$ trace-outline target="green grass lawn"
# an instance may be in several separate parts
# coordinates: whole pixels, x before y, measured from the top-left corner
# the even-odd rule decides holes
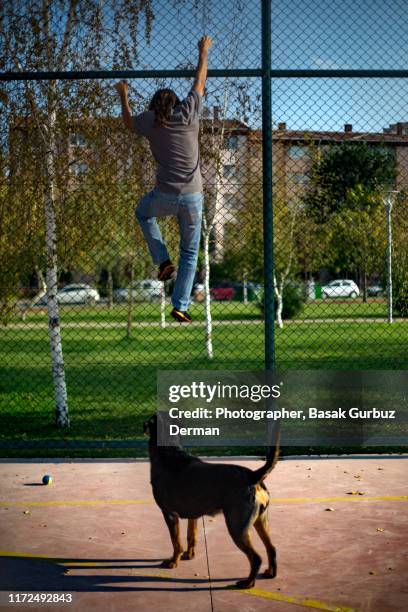
[[[379,299],[370,299],[365,303],[360,299],[355,300],[347,299],[338,300],[334,299],[330,300],[316,300],[306,303],[302,312],[299,318],[305,319],[322,318],[338,318],[365,319],[387,317],[387,304],[385,299]]]
[[[264,349],[263,324],[249,321],[240,323],[216,322],[214,326],[214,360],[206,359],[203,327],[170,327],[166,328],[134,326],[133,336],[129,341],[125,337],[125,329],[93,325],[63,329],[63,344],[72,428],[62,434],[55,430],[53,423],[54,403],[47,328],[0,328],[0,436],[5,439],[58,438],[64,435],[71,439],[132,439],[141,436],[143,418],[154,411],[156,406],[156,372],[162,369],[263,369]],[[407,367],[408,327],[404,322],[391,326],[383,323],[361,322],[317,323],[309,322],[288,324],[282,330],[276,329],[276,345],[277,367],[284,369],[403,369]]]
[[[127,304],[114,304],[110,310],[105,303],[91,307],[83,305],[60,306],[60,315],[63,323],[125,323],[127,319]],[[215,320],[252,320],[261,318],[261,312],[254,301],[246,305],[240,302],[212,302],[212,315]],[[152,322],[160,320],[160,305],[156,303],[134,303],[132,311],[132,321],[137,322]],[[36,307],[26,313],[26,323],[47,323],[47,313],[46,308]],[[195,320],[203,321],[205,317],[203,304],[193,304],[190,308]],[[21,322],[21,317],[14,315],[10,322],[15,323]],[[170,320],[169,313],[172,307],[167,303],[166,310],[167,320]]]
[[[386,318],[387,314],[387,305],[385,299],[369,299],[367,303],[363,303],[361,299],[353,300],[316,300],[306,303],[302,312],[297,318],[301,320],[306,319],[344,318],[355,319]],[[82,305],[60,306],[60,312],[62,323],[125,323],[127,316],[127,304],[115,304],[110,310],[104,303],[93,307]],[[261,316],[260,309],[254,301],[245,305],[241,302],[212,302],[212,315],[215,321],[226,320],[259,320]],[[160,305],[153,303],[136,303],[133,307],[133,322],[151,322],[158,321],[160,317]],[[27,311],[25,322],[30,323],[47,323],[46,307],[37,308]],[[202,304],[192,304],[190,309],[195,320],[204,321],[204,308]],[[21,323],[21,317],[16,314],[10,319],[10,323]],[[166,309],[167,317],[170,309],[169,304]]]

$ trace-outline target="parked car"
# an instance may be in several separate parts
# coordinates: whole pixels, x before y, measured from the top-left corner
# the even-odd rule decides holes
[[[86,284],[71,284],[64,287],[57,292],[57,300],[59,304],[94,304],[100,300],[100,296],[97,290]],[[47,296],[43,296],[37,303],[38,306],[47,304]]]
[[[146,280],[134,281],[131,291],[132,291],[132,300],[140,302],[148,302],[157,301],[161,298],[162,282],[156,279],[144,279]],[[129,297],[129,288],[118,288],[113,291],[113,297],[115,302],[119,303],[128,301]]]
[[[343,279],[339,279],[330,282],[329,284],[322,287],[322,295],[323,299],[331,298],[344,297],[349,297],[354,298],[358,296],[360,292],[358,286],[354,281],[350,280]]]
[[[234,299],[235,293],[235,288],[231,286],[217,286],[219,287],[214,287],[210,289],[211,298],[214,300],[223,301],[230,301]]]
[[[373,297],[377,297],[382,295],[385,293],[383,287],[382,287],[379,285],[372,285],[374,286],[370,286],[367,288],[367,292],[368,296]]]
[[[243,301],[244,297],[244,283],[225,281],[217,284],[210,289],[211,298],[214,300],[223,301]],[[258,299],[259,294],[262,289],[261,285],[248,282],[246,285],[246,296],[249,301],[254,301]]]

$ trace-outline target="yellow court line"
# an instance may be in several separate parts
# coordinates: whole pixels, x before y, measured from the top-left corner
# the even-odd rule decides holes
[[[154,504],[154,499],[142,499],[138,500],[70,500],[62,501],[58,500],[48,501],[0,501],[0,507],[7,507],[11,506],[18,507],[41,507],[64,506],[80,506],[129,505]],[[348,496],[307,498],[272,498],[270,503],[279,504],[305,504],[335,502],[351,502],[374,501],[408,501],[408,495],[381,496],[349,495]]]
[[[267,591],[255,588],[245,590],[235,590],[238,592],[254,596],[277,601],[280,601],[295,605],[333,612],[355,612],[355,609],[349,607],[332,604],[317,600],[300,597],[293,597],[285,595],[281,593]]]
[[[339,606],[318,600],[302,597],[285,595],[275,591],[267,591],[255,588],[245,590],[230,588],[231,591],[271,600],[280,601],[295,605],[322,610],[329,612],[355,612],[355,609],[344,606]],[[29,554],[23,554],[16,552],[0,550],[0,556],[17,558],[38,559],[61,564],[68,568],[72,566],[83,567],[99,567],[103,568],[106,564],[111,564],[112,560],[103,562],[93,561],[85,562],[67,558],[55,558],[42,555]],[[148,573],[135,571],[132,575],[148,578],[157,578],[165,580],[171,580],[171,575],[164,572],[157,573],[157,569],[154,573]],[[131,558],[128,562],[132,562]],[[124,563],[123,559],[120,563]]]
[[[299,504],[331,502],[348,502],[371,501],[389,501],[408,500],[408,495],[375,496],[357,495],[338,496],[328,497],[306,498],[271,498],[271,503],[289,503]]]
[[[26,501],[28,502],[20,501],[0,501],[0,507],[16,506],[21,507],[30,507],[65,506],[83,506],[106,505],[128,505],[151,504],[155,503],[153,499],[142,499],[138,500],[72,500],[62,501],[58,500],[48,501]]]

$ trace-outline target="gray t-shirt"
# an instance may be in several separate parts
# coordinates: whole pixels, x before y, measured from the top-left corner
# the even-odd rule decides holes
[[[182,102],[173,108],[169,122],[163,127],[153,125],[155,116],[153,111],[146,111],[132,118],[135,132],[147,138],[149,142],[152,154],[157,164],[156,187],[159,191],[171,193],[191,193],[202,192],[202,180],[200,170],[200,162],[198,136],[199,132],[199,113],[201,109],[201,96],[193,89]]]

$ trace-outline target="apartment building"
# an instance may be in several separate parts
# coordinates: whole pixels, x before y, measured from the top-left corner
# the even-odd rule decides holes
[[[371,146],[384,146],[393,150],[396,164],[396,189],[408,189],[408,123],[398,123],[385,128],[382,133],[354,132],[352,124],[345,124],[342,132],[315,131],[303,130],[288,130],[285,123],[278,123],[278,129],[273,131],[273,151],[274,185],[288,197],[301,197],[308,185],[311,167],[311,147],[314,146],[323,151],[333,144],[346,142],[351,143],[363,142]]]

